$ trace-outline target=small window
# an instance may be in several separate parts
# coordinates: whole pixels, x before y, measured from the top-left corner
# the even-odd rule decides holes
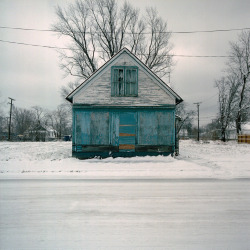
[[[119,69],[114,69],[114,77],[113,75],[114,83],[114,95],[117,96],[123,96],[124,94],[124,71],[125,70],[117,68]]]
[[[138,94],[138,68],[136,67],[128,67],[122,66],[124,67],[112,67],[111,86],[111,95],[114,96],[137,96]]]

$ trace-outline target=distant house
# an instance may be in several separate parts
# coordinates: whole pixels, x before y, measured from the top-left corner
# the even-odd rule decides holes
[[[31,127],[30,129],[25,132],[23,138],[24,140],[39,141],[48,141],[53,140],[57,138],[57,131],[47,126],[38,124],[39,125]]]
[[[65,98],[73,104],[72,152],[73,156],[80,158],[118,156],[160,155],[174,154],[176,144],[175,125],[175,106],[184,100],[176,93],[133,54],[126,47],[120,51],[77,88]]]
[[[188,139],[189,138],[188,134],[188,130],[184,128],[181,128],[179,132],[179,137],[182,139]]]
[[[247,123],[242,125],[242,134],[249,135],[250,135],[250,122]]]

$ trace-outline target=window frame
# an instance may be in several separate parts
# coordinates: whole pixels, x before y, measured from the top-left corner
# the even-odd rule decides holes
[[[138,95],[138,67],[136,66],[112,66],[111,69],[111,96],[114,97],[137,97]],[[126,94],[127,82],[126,78],[127,76],[127,70],[136,70],[136,76],[135,74],[136,79],[135,86],[135,94]],[[123,81],[122,92],[124,92],[120,95],[119,95],[116,93],[115,92],[114,73],[116,69],[122,69],[123,71]]]

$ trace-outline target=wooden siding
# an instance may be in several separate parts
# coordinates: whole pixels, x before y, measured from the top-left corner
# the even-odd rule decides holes
[[[136,62],[126,53],[124,53],[114,61],[113,64],[108,67],[103,69],[101,73],[96,77],[95,77],[93,82],[85,87],[82,88],[73,98],[73,104],[86,104],[109,105],[120,105],[143,106],[155,106],[165,104],[175,104],[175,98],[167,93],[158,85],[157,80],[152,77]],[[138,97],[111,97],[111,66],[138,66]]]
[[[75,114],[75,122],[74,120],[75,127],[75,131],[73,127],[73,143],[75,142],[76,145],[105,145],[109,144],[109,112],[100,112],[80,111],[76,111]]]
[[[90,144],[93,145],[105,145],[109,144],[109,112],[91,112],[90,133]]]
[[[90,112],[81,112],[77,111],[75,115],[75,125],[76,127],[74,136],[76,144],[76,145],[81,144],[89,145],[90,143]]]
[[[117,152],[153,152],[157,153],[166,152],[171,152],[174,150],[175,140],[175,129],[174,131],[175,116],[173,108],[167,109],[154,109],[150,108],[146,109],[139,108],[135,109],[127,109],[123,110],[114,108],[110,109],[98,109],[84,108],[86,109],[75,108],[73,110],[74,116],[73,125],[75,129],[73,127],[73,152],[81,153],[82,152],[105,152],[110,153]]]

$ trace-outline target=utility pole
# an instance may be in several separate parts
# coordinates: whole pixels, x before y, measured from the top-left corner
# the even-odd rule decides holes
[[[170,82],[171,72],[166,72],[168,73],[168,77],[169,83],[170,85]]]
[[[10,103],[7,104],[10,104],[10,110],[9,123],[8,138],[9,142],[10,141],[11,133],[11,123],[12,111],[13,101],[15,101],[15,99],[8,97],[10,99]]]
[[[202,102],[196,102],[198,103],[193,103],[197,105],[198,117],[198,130],[197,141],[199,141],[199,107],[201,103]]]

